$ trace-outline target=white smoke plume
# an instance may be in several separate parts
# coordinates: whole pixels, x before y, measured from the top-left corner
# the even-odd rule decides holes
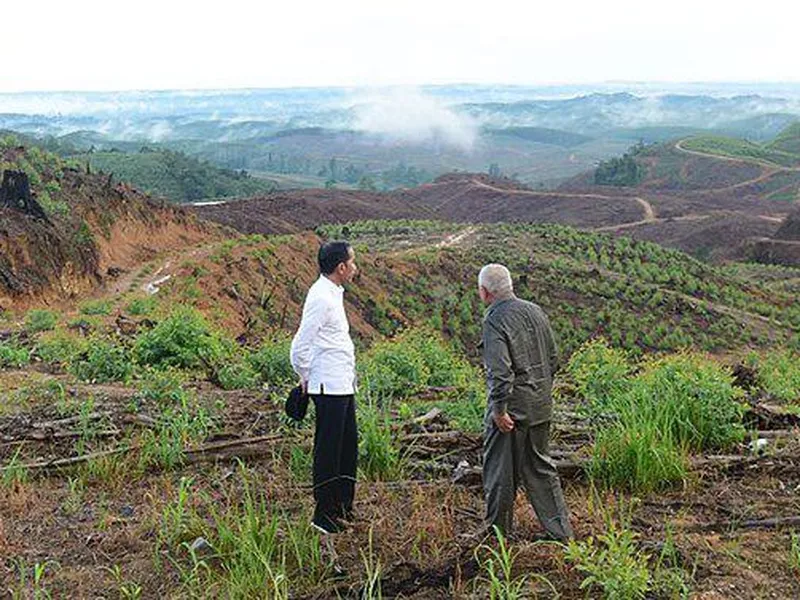
[[[478,135],[478,124],[467,115],[457,113],[440,101],[424,94],[416,88],[393,88],[382,92],[374,92],[355,107],[355,129],[405,143],[417,143],[436,142],[455,147],[466,152],[472,150]]]

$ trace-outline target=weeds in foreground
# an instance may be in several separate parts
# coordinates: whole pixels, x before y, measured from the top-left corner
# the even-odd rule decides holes
[[[107,569],[113,578],[117,587],[117,591],[121,600],[139,600],[142,596],[143,591],[141,586],[133,581],[127,580],[123,577],[121,567],[117,564]]]
[[[28,469],[20,462],[19,457],[23,446],[19,446],[9,462],[2,470],[2,483],[4,488],[8,489],[17,488],[27,482],[29,476]]]
[[[46,588],[44,582],[45,576],[48,571],[56,570],[61,567],[57,561],[36,562],[33,567],[29,568],[21,559],[13,561],[18,572],[18,578],[16,584],[8,590],[11,598],[14,600],[40,600],[53,598],[51,594]]]
[[[514,577],[512,572],[515,560],[519,552],[513,550],[499,529],[495,525],[494,529],[498,546],[495,550],[490,544],[484,544],[478,547],[475,552],[475,557],[482,569],[484,574],[476,579],[476,584],[488,585],[489,600],[516,600],[524,597],[528,579],[526,575]],[[481,553],[485,553],[486,557],[481,559]]]
[[[800,534],[793,532],[791,534],[791,538],[788,562],[789,564],[789,568],[798,576],[800,576]]]
[[[396,442],[393,438],[389,414],[383,411],[374,405],[370,404],[359,408],[359,467],[366,479],[374,481],[382,481],[394,479],[400,476],[402,472],[403,462],[401,454]]]
[[[165,537],[160,543],[179,572],[186,592],[190,597],[203,596],[233,598],[288,598],[290,580],[294,590],[297,585],[318,585],[328,574],[320,552],[319,538],[306,521],[297,524],[278,512],[259,482],[253,481],[245,467],[240,463],[239,473],[242,486],[240,493],[229,492],[220,497],[194,492],[189,482],[183,480],[174,506],[165,508],[162,521]],[[194,551],[187,541],[200,534],[208,543],[204,552]],[[188,550],[189,563],[169,552],[179,543]]]
[[[636,547],[637,534],[629,528],[630,520],[633,504],[620,500],[617,507],[619,521],[615,518],[614,504],[603,504],[600,498],[595,497],[590,509],[595,505],[599,506],[603,520],[605,533],[581,541],[570,540],[565,550],[565,559],[574,565],[585,577],[580,586],[582,590],[588,588],[599,590],[603,600],[643,600],[650,589],[650,575],[648,564],[650,557]]]
[[[367,551],[361,550],[362,561],[365,571],[365,582],[361,596],[361,600],[383,600],[382,592],[381,577],[383,568],[379,558],[375,556],[373,538],[373,530],[371,527],[369,531]]]
[[[604,600],[640,600],[645,598],[650,586],[649,581],[648,556],[635,547],[636,534],[631,530],[612,524],[607,532],[583,541],[570,540],[565,553],[567,561],[573,563],[579,571],[586,575],[581,584],[581,589],[598,588]]]

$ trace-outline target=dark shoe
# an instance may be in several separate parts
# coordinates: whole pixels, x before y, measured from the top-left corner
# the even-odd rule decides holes
[[[316,517],[312,520],[311,525],[312,527],[321,533],[326,535],[338,533],[342,531],[342,527],[339,523],[328,517],[324,516],[320,517]]]

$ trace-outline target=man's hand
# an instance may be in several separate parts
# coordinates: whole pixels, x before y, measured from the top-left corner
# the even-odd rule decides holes
[[[511,432],[514,428],[514,421],[507,412],[500,414],[493,414],[493,419],[499,430],[503,433],[507,433]]]
[[[308,395],[308,381],[305,381],[301,379],[299,383],[300,386],[304,395]]]

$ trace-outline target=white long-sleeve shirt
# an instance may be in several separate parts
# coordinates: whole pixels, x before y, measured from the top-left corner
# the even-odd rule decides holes
[[[290,352],[290,358],[292,366],[301,379],[308,382],[308,392],[312,394],[341,395],[349,395],[354,393],[355,372],[355,357],[354,346],[349,334],[349,327],[343,303],[344,288],[322,275],[309,289],[305,302],[300,326],[293,339]]]

